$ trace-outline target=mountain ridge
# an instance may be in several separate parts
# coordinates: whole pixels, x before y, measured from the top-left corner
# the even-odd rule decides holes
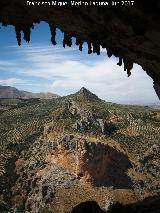
[[[76,93],[74,94],[76,95],[80,95],[88,99],[98,99],[100,98],[89,90],[84,87],[83,87]]]
[[[58,98],[59,96],[59,95],[48,92],[46,93],[41,92],[39,93],[34,93],[26,91],[20,90],[14,87],[8,86],[4,86],[0,85],[0,98],[3,99],[16,99],[20,98],[25,99],[37,98],[42,99],[47,99]]]
[[[97,101],[95,102],[99,101],[101,102],[102,100],[96,95],[86,88],[85,87],[81,87],[81,89],[76,92],[75,93],[64,96],[67,100],[71,100],[83,102],[84,100],[84,102],[88,102]]]

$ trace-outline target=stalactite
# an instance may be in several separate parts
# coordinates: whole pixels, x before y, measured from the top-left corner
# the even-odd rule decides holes
[[[72,36],[68,34],[67,37],[67,44],[70,48],[72,45]]]
[[[130,59],[126,58],[123,58],[124,66],[124,71],[127,71],[128,77],[131,75],[131,70],[133,67],[133,63]]]
[[[79,45],[80,40],[76,35],[76,45]]]
[[[131,75],[131,70],[127,69],[127,74],[129,78]]]
[[[23,26],[24,40],[29,43],[30,41],[30,35],[31,33],[30,26],[25,26],[24,28]]]
[[[109,58],[113,55],[112,51],[108,49],[107,52],[107,54]]]
[[[52,26],[54,25],[49,24],[51,35],[51,41],[53,45],[56,45],[57,43],[55,39],[56,35],[56,27]]]
[[[83,49],[83,42],[79,44],[79,50],[82,51]]]
[[[88,54],[91,54],[92,52],[92,46],[91,42],[87,42],[88,46]]]
[[[64,33],[63,46],[65,49],[65,45],[69,46],[70,48],[72,45],[72,36],[70,34],[66,33]]]
[[[122,66],[123,61],[123,57],[119,57],[119,63],[118,61],[117,65]]]
[[[15,26],[15,29],[17,41],[19,46],[21,45],[21,28],[19,26]]]
[[[76,38],[76,45],[79,45],[79,50],[82,51],[83,49],[83,41],[77,37]]]
[[[93,53],[97,53],[97,55],[100,55],[100,45],[95,42],[94,44],[93,42]]]
[[[31,29],[34,29],[34,25],[32,23],[31,25]]]
[[[7,23],[6,22],[2,22],[2,26],[7,26]]]

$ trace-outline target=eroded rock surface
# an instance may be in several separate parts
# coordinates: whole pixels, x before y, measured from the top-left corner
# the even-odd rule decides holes
[[[110,119],[111,120],[103,119],[103,117],[101,114],[94,110],[94,108],[92,107],[83,106],[83,103],[79,103],[79,101],[69,99],[69,100],[66,101],[65,106],[65,113],[66,113],[70,114],[71,118],[73,116],[75,120],[74,125],[73,123],[72,128],[78,131],[85,132],[89,131],[93,133],[91,134],[100,134],[109,135],[114,132],[117,128],[116,123]],[[92,93],[85,88],[83,86],[80,91],[76,93],[77,99],[84,100],[88,102],[93,101],[93,103],[96,102],[103,102],[103,101],[99,99],[96,95]]]
[[[36,212],[43,211],[43,209],[48,209],[51,207],[51,203],[54,202],[56,192],[57,188],[69,188],[76,184],[76,177],[68,172],[58,164],[48,164],[48,160],[47,160],[49,152],[51,148],[51,144],[44,139],[40,139],[34,143],[34,147],[30,149],[27,153],[29,159],[25,161],[20,158],[16,163],[16,172],[19,177],[17,181],[17,185],[13,186],[13,197],[12,202],[15,209],[21,205],[26,211],[35,213]],[[19,196],[21,198],[19,201]]]
[[[70,173],[75,175],[80,181],[85,182],[91,183],[96,186],[112,186],[116,188],[131,188],[131,182],[130,178],[126,174],[128,169],[132,167],[131,163],[127,157],[127,156],[117,150],[114,149],[106,144],[101,143],[97,143],[90,141],[88,141],[82,138],[77,138],[72,135],[67,135],[60,140],[56,145],[52,151],[49,157],[49,162],[57,165],[57,164],[67,169]]]

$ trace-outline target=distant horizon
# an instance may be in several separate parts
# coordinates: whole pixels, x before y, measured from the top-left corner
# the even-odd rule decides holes
[[[74,93],[80,88],[84,86],[103,100],[104,100],[114,103],[144,105],[150,103],[156,103],[160,102],[153,88],[153,81],[139,65],[135,64],[132,70],[132,74],[128,79],[127,73],[123,71],[123,66],[117,66],[118,58],[114,57],[108,58],[105,50],[101,48],[101,53],[100,57],[95,54],[88,55],[87,46],[86,42],[83,46],[83,52],[79,51],[77,46],[73,44],[72,47],[66,47],[65,49],[62,47],[63,35],[61,31],[57,30],[56,40],[58,45],[54,46],[51,44],[49,27],[46,23],[42,22],[40,24],[36,24],[31,36],[31,43],[25,44],[23,40],[20,48],[17,44],[14,29],[13,27],[2,28],[0,33],[1,37],[0,43],[1,47],[0,56],[0,85],[6,85],[15,87],[21,90],[35,92],[33,93],[48,92],[56,94],[61,96],[65,96],[69,94]],[[75,39],[73,39],[73,43],[75,43]]]
[[[76,91],[75,92],[64,95],[61,95],[54,92],[49,91],[45,91],[45,92],[44,91],[34,92],[31,90],[22,90],[19,88],[13,86],[5,85],[1,85],[0,83],[0,86],[7,87],[12,87],[19,90],[20,91],[29,92],[34,94],[39,93],[45,93],[45,94],[50,93],[56,95],[60,97],[64,97],[69,95],[74,94],[79,91],[80,91],[82,87],[80,88]],[[136,103],[131,102],[133,103],[125,103],[111,102],[113,101],[103,99],[98,96],[100,99],[110,103],[125,105],[136,105],[143,106],[147,105],[145,106],[150,106],[155,105],[160,106],[160,102],[146,103],[142,104]],[[92,92],[92,91],[85,87],[85,88],[91,92],[92,93],[96,95],[98,94]],[[0,99],[4,99],[2,98],[0,98]]]

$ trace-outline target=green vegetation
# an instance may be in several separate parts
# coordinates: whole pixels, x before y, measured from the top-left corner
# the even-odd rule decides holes
[[[116,141],[130,155],[138,156],[138,159],[155,145],[159,146],[160,136],[160,128],[159,124],[160,118],[160,110],[157,110],[141,106],[134,106],[122,105],[106,102],[101,100],[93,94],[85,91],[85,95],[82,91],[75,94],[64,97],[49,100],[29,99],[25,100],[21,99],[1,99],[0,102],[0,165],[0,179],[1,183],[0,190],[0,194],[3,195],[3,200],[0,196],[0,211],[4,209],[7,211],[11,204],[10,200],[12,196],[12,188],[16,180],[15,167],[15,162],[21,156],[25,157],[25,153],[42,134],[46,124],[52,121],[57,125],[57,132],[61,125],[64,126],[65,130],[74,133],[86,134],[98,136],[103,136],[106,140],[109,139]],[[141,162],[145,165],[144,171],[148,173],[147,166],[150,165],[152,171],[152,175],[156,177],[156,172],[153,170],[151,162],[147,163],[142,158]],[[22,207],[24,205],[20,206],[18,211],[20,212]],[[139,161],[136,159],[135,164]]]

